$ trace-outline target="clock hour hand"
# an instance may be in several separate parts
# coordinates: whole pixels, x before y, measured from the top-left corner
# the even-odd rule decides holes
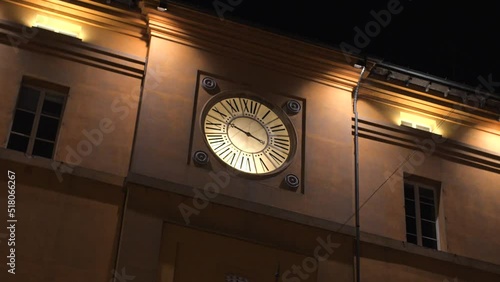
[[[252,137],[253,138],[262,144],[264,144],[266,143],[262,140],[254,136],[253,136],[250,132],[248,136]]]

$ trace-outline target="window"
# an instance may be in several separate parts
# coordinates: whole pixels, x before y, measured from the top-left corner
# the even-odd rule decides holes
[[[434,249],[438,249],[437,218],[438,189],[437,186],[423,184],[409,180],[405,177],[404,190],[406,223],[406,234],[407,242]]]
[[[27,77],[24,77],[19,93],[16,107],[14,113],[12,125],[7,148],[18,151],[24,152],[29,155],[52,158],[54,153],[57,136],[66,98],[69,88]]]

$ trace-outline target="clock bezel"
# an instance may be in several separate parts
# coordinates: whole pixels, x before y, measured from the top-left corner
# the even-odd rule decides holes
[[[268,101],[257,94],[253,92],[245,90],[226,90],[217,94],[206,102],[202,109],[199,120],[199,124],[204,142],[209,149],[210,153],[216,158],[218,162],[232,170],[237,171],[238,174],[242,174],[248,177],[264,177],[277,175],[285,170],[292,162],[297,150],[298,138],[294,125],[284,110],[280,107],[273,103]],[[272,171],[265,173],[250,173],[239,169],[230,165],[223,160],[214,152],[207,139],[204,124],[208,113],[214,105],[228,98],[244,98],[253,100],[266,106],[278,117],[285,126],[289,134],[290,144],[290,151],[286,160],[280,167]],[[266,145],[266,148],[270,145]],[[252,116],[251,118],[255,120]]]

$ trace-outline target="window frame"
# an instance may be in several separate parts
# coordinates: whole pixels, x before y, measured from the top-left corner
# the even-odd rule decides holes
[[[33,155],[33,151],[36,140],[40,140],[44,142],[53,143],[53,148],[52,153],[49,159],[53,159],[55,155],[58,141],[60,137],[59,135],[63,121],[65,109],[69,94],[69,87],[64,86],[27,76],[24,76],[17,92],[17,98],[12,114],[10,129],[6,141],[5,146],[8,150],[8,145],[13,134],[16,135],[26,137],[28,138],[28,144],[24,154],[29,157],[47,158],[45,156]],[[24,112],[34,114],[34,117],[30,135],[16,132],[13,129],[15,114],[17,110]],[[41,117],[45,117],[58,120],[58,125],[56,131],[54,141],[50,140],[38,137],[37,138],[38,128]],[[38,102],[37,101],[36,111],[32,111],[19,108],[21,91],[25,87],[31,88],[39,91]],[[57,118],[53,116],[43,114],[42,111],[44,102],[47,95],[53,95],[63,98],[60,116]]]
[[[423,246],[423,241],[422,228],[422,218],[420,205],[421,203],[420,188],[429,190],[433,191],[435,225],[436,239],[428,237],[429,239],[436,240],[436,250],[441,250],[441,244],[439,228],[439,209],[440,193],[441,187],[436,183],[428,183],[431,182],[436,182],[432,180],[423,181],[419,181],[414,179],[408,179],[408,177],[404,177],[403,188],[404,211],[405,219],[405,241],[408,243],[415,244],[408,241],[407,237],[408,235],[406,223],[406,218],[408,215],[406,211],[406,199],[404,190],[404,186],[408,184],[413,186],[414,199],[415,209],[415,213],[417,245],[425,248],[434,249],[434,248]]]

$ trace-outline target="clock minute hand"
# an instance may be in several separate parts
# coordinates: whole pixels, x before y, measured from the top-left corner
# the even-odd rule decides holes
[[[251,135],[250,133],[243,130],[237,126],[233,123],[231,123],[230,126],[237,129],[242,132],[246,134],[247,136],[251,136]]]
[[[248,137],[252,137],[253,138],[262,144],[264,144],[266,143],[262,140],[254,136],[249,132],[245,131],[237,126],[233,123],[231,123],[230,126],[237,129],[242,132],[246,134]]]

